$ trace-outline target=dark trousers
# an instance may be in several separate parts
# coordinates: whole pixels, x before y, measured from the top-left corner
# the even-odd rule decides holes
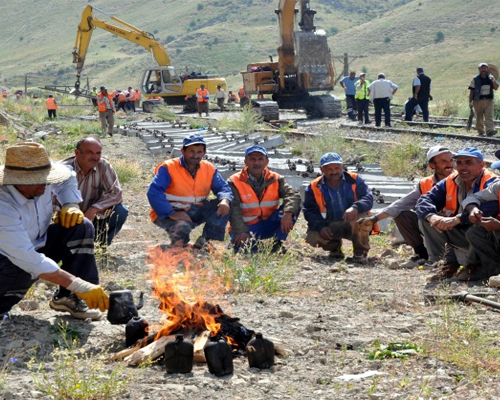
[[[370,103],[369,99],[356,99],[356,104],[357,110],[358,116],[357,114],[358,121],[363,121],[363,116],[364,118],[364,122],[366,123],[370,123],[369,116],[369,103]]]
[[[417,100],[413,97],[409,99],[410,100],[406,103],[405,110],[405,121],[411,121],[413,117],[415,106],[419,105],[422,111],[422,115],[424,123],[429,121],[428,99],[419,99]]]
[[[131,111],[136,112],[135,104],[135,100],[128,100],[126,104],[127,104],[127,109]]]
[[[50,119],[57,118],[56,111],[57,110],[47,110],[48,112],[48,118]]]
[[[347,114],[350,119],[355,120],[355,115],[356,105],[355,96],[353,95],[346,95]]]
[[[385,126],[389,127],[391,126],[390,117],[391,119],[390,103],[390,99],[388,98],[378,98],[373,100],[375,112],[375,118],[376,126],[379,127],[381,126],[381,121],[382,109],[384,112],[385,122]]]
[[[93,222],[95,230],[95,241],[99,243],[102,246],[106,245],[110,245],[112,241],[116,234],[120,231],[126,220],[128,216],[128,209],[122,204],[118,204],[108,210],[110,214],[106,217],[101,219],[95,218]]]
[[[500,274],[500,232],[496,231],[488,231],[480,226],[473,226],[466,232],[465,237],[475,251],[480,261],[480,267],[478,267],[485,276],[491,276]]]
[[[83,223],[67,229],[58,224],[51,224],[47,233],[47,240],[45,246],[38,251],[57,263],[61,262],[61,269],[67,271],[73,275],[91,283],[98,284],[99,280],[97,267],[94,255],[94,228],[91,222],[85,218]],[[21,301],[32,285],[37,279],[14,264],[6,257],[0,255],[0,314],[8,312],[14,305]],[[68,296],[71,292],[60,286],[58,296],[63,297]]]
[[[416,213],[412,210],[408,210],[406,211],[402,211],[394,220],[398,229],[403,237],[407,244],[411,246],[419,257],[423,259],[428,259],[428,253],[426,248],[424,244],[423,235],[420,230],[418,220]]]
[[[154,223],[158,226],[167,231],[173,244],[182,239],[184,245],[188,244],[191,231],[197,226],[205,223],[202,234],[206,239],[211,239],[220,241],[224,240],[226,226],[229,219],[229,215],[225,216],[216,216],[217,208],[220,201],[217,198],[209,201],[205,201],[200,205],[193,205],[186,212],[193,221],[173,220],[167,217],[163,219],[157,218]]]
[[[117,106],[117,110],[118,112],[121,108],[124,112],[128,111],[126,110],[127,106],[127,102],[118,102]]]

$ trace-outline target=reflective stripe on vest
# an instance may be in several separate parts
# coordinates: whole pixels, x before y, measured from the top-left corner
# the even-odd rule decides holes
[[[201,90],[202,89],[197,89],[196,94],[196,95],[198,102],[208,102],[208,99],[205,98],[209,96],[209,94],[207,89]]]
[[[248,175],[247,166],[240,172],[235,174],[230,177],[240,196],[241,201],[240,206],[243,219],[246,225],[252,225],[257,223],[261,220],[266,220],[280,207],[279,188],[279,175],[266,168],[264,172],[264,179],[266,182],[274,179],[272,183],[264,189],[260,200],[251,185],[247,183],[248,179]]]
[[[169,186],[165,191],[166,198],[174,209],[179,210],[185,210],[189,209],[191,205],[200,203],[207,198],[210,193],[214,174],[215,174],[215,167],[209,162],[202,160],[194,178],[193,178],[189,172],[181,163],[179,158],[167,160],[159,164],[154,171],[156,175],[159,169],[164,166],[168,169],[171,178],[171,182]],[[150,218],[155,221],[158,217],[154,210],[150,210]]]
[[[108,110],[112,110],[113,108],[112,103],[113,105],[113,100],[111,95],[109,93],[105,98],[102,93],[101,93],[97,95],[98,109],[99,112],[104,112]]]
[[[448,217],[455,216],[459,207],[458,202],[458,185],[456,184],[455,179],[459,173],[455,172],[446,178],[445,184],[446,190],[446,198],[445,207],[442,211],[444,215]],[[487,181],[498,176],[486,170],[483,170],[483,174],[479,184],[479,189],[473,193],[480,191],[484,189]]]
[[[369,97],[367,94],[367,88],[370,83],[369,81],[365,80],[364,84],[361,84],[360,81],[356,82],[356,88],[355,99],[361,99],[359,100],[368,99]]]

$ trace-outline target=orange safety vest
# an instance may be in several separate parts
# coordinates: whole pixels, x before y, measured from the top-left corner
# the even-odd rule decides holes
[[[208,99],[209,93],[207,89],[204,89],[202,92],[201,88],[199,88],[196,93],[197,101],[200,102],[207,102],[210,100]]]
[[[313,192],[316,202],[320,210],[321,215],[325,220],[327,217],[327,209],[325,200],[324,195],[318,185],[322,178],[322,175],[311,182],[311,188]],[[380,228],[378,223],[374,223],[371,233],[372,235],[380,233]],[[354,182],[351,186],[354,196],[354,201],[357,201],[357,197],[356,190],[357,186]],[[351,176],[354,180],[358,180],[357,179],[358,174],[353,172],[347,172],[347,174]],[[370,210],[368,213],[371,214]]]
[[[46,102],[47,110],[57,110],[57,105],[55,99],[51,97],[50,97],[46,99]]]
[[[246,96],[244,88],[240,88],[238,94],[240,98],[240,99],[246,97]]]
[[[3,98],[7,98],[8,93],[7,92],[5,89],[3,92],[2,90],[2,96]]]
[[[130,90],[127,97],[129,101],[135,101],[136,99],[136,95],[134,90]]]
[[[124,92],[120,92],[119,94],[118,92],[117,98],[117,102],[120,103],[127,102],[127,97],[125,93]]]
[[[208,197],[211,190],[211,186],[215,172],[215,168],[210,162],[203,160],[200,162],[200,166],[194,178],[189,172],[181,163],[180,158],[177,158],[164,161],[155,167],[155,174],[157,174],[159,169],[164,166],[167,168],[171,177],[171,183],[165,191],[167,200],[174,209],[179,210],[185,210],[189,209],[191,205],[200,203]],[[149,215],[153,222],[158,218],[157,214],[152,208]]]
[[[457,211],[459,207],[458,200],[458,186],[455,181],[456,177],[459,175],[456,171],[449,176],[445,179],[446,195],[446,200],[444,209],[442,211],[444,215],[448,217],[455,216]],[[487,181],[493,178],[497,177],[497,175],[486,170],[483,170],[483,174],[480,181],[478,191],[483,190]]]
[[[141,92],[138,90],[136,90],[135,93],[135,98],[136,102],[137,100],[141,100],[142,96]]]
[[[430,191],[435,184],[434,181],[434,173],[433,175],[423,178],[419,181],[419,188],[422,195],[423,195]]]
[[[97,96],[98,110],[100,112],[105,112],[108,110],[113,110],[113,98],[109,93],[106,98],[103,97],[105,96],[101,93],[100,92]]]
[[[279,188],[279,175],[271,171],[267,168],[264,171],[264,181],[274,180],[270,185],[265,188],[261,198],[259,199],[253,188],[248,182],[248,168],[246,167],[240,172],[232,175],[230,178],[239,193],[241,201],[240,206],[243,218],[246,225],[252,225],[257,223],[261,220],[266,220],[280,207]]]

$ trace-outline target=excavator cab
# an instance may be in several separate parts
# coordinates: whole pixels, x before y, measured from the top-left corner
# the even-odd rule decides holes
[[[182,90],[182,82],[180,77],[176,73],[173,67],[158,67],[153,69],[148,69],[144,71],[141,80],[141,87],[144,94],[155,94],[160,96],[163,94],[180,93]]]

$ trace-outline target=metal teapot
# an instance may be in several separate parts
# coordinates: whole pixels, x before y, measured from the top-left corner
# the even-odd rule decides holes
[[[132,291],[128,290],[117,290],[119,291],[114,291],[109,294],[110,305],[107,314],[108,321],[112,324],[127,324],[130,319],[138,316],[138,310],[143,307],[143,292],[140,292],[139,301],[137,305],[134,302]]]

